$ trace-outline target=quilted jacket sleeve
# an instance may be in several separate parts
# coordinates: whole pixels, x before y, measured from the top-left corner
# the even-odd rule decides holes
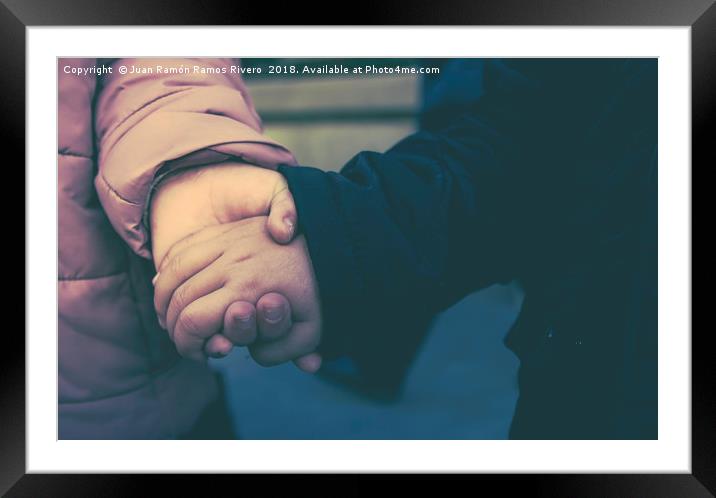
[[[211,70],[239,65],[237,61],[230,59],[167,59],[141,58],[137,59],[116,59],[112,61],[112,73],[103,76],[100,81],[95,107],[94,125],[98,149],[98,168],[95,184],[101,202],[114,228],[135,252],[145,258],[151,257],[148,231],[142,221],[153,185],[163,175],[178,168],[211,164],[231,159],[275,169],[279,164],[295,164],[295,160],[289,151],[263,134],[261,122],[240,76],[229,71],[222,73]],[[120,74],[120,65],[128,68],[127,74]]]

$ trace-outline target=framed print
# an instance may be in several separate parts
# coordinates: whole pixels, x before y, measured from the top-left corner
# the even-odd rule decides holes
[[[10,351],[25,351],[24,361],[10,360],[3,385],[5,460],[2,488],[10,496],[101,495],[134,487],[129,476],[61,476],[56,474],[203,473],[528,473],[506,485],[566,496],[709,496],[713,491],[713,376],[705,334],[692,326],[691,163],[714,162],[706,130],[713,119],[716,8],[709,2],[649,5],[637,1],[618,6],[587,2],[505,10],[508,3],[440,9],[429,22],[416,6],[384,10],[379,24],[362,8],[355,26],[317,25],[303,14],[295,26],[259,25],[257,8],[181,6],[104,7],[65,3],[6,2],[2,7],[8,148],[26,165],[26,340],[11,339]]]

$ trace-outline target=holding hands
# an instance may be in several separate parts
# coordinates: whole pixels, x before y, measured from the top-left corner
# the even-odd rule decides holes
[[[155,278],[155,307],[160,324],[167,330],[179,353],[188,358],[203,360],[207,355],[217,357],[226,355],[234,345],[249,346],[250,353],[259,364],[269,366],[292,360],[303,370],[314,373],[320,367],[321,357],[315,352],[320,340],[321,318],[319,297],[312,266],[303,236],[293,238],[296,224],[295,206],[283,176],[274,171],[237,163],[226,163],[180,174],[164,183],[152,199],[151,214],[154,259],[158,272]]]

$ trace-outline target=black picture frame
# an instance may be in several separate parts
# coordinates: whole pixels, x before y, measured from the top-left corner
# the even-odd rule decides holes
[[[283,4],[280,8],[263,2],[249,4],[245,2],[217,3],[210,7],[204,2],[181,0],[134,1],[46,0],[0,0],[0,37],[2,41],[0,73],[0,120],[2,124],[4,159],[15,164],[25,164],[25,31],[27,26],[138,25],[280,25],[290,23],[340,25],[347,19],[359,25],[409,25],[413,24],[466,25],[690,26],[692,39],[692,165],[699,164],[701,170],[716,163],[714,148],[710,142],[716,112],[716,5],[713,0],[534,0],[508,0],[444,2],[433,4],[417,2],[364,2],[356,6],[341,5],[334,20],[320,17],[303,3]],[[480,476],[494,481],[503,493],[515,490],[528,490],[531,495],[570,496],[713,496],[716,491],[716,387],[709,332],[692,327],[692,474]],[[5,343],[7,348],[0,378],[0,494],[11,496],[122,496],[146,493],[146,476],[25,474],[25,343],[21,335],[6,326]],[[346,490],[341,495],[373,490],[372,485],[360,482],[353,485],[331,484],[323,490]],[[156,476],[165,490],[178,485],[186,494],[190,490],[184,477]],[[234,476],[214,477],[211,488],[219,489]],[[6,163],[6,171],[13,167],[16,175],[21,169]],[[25,271],[33,263],[25,257]],[[316,10],[330,13],[326,6]]]

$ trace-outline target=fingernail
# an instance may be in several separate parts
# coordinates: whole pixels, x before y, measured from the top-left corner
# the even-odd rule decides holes
[[[166,324],[165,324],[163,319],[161,316],[157,316],[158,322],[161,328],[165,329],[166,331]]]
[[[264,311],[264,317],[266,321],[273,323],[279,322],[282,318],[283,314],[282,310],[279,306],[274,308],[266,308]]]
[[[159,276],[159,273],[157,273],[152,279],[152,285],[155,285],[157,280]]]
[[[288,229],[289,233],[289,234],[293,234],[293,233],[295,226],[293,220],[292,220],[289,218],[284,218],[284,223]]]
[[[245,315],[235,315],[235,320],[241,324],[245,324],[249,323],[252,317],[252,314],[249,314]]]

